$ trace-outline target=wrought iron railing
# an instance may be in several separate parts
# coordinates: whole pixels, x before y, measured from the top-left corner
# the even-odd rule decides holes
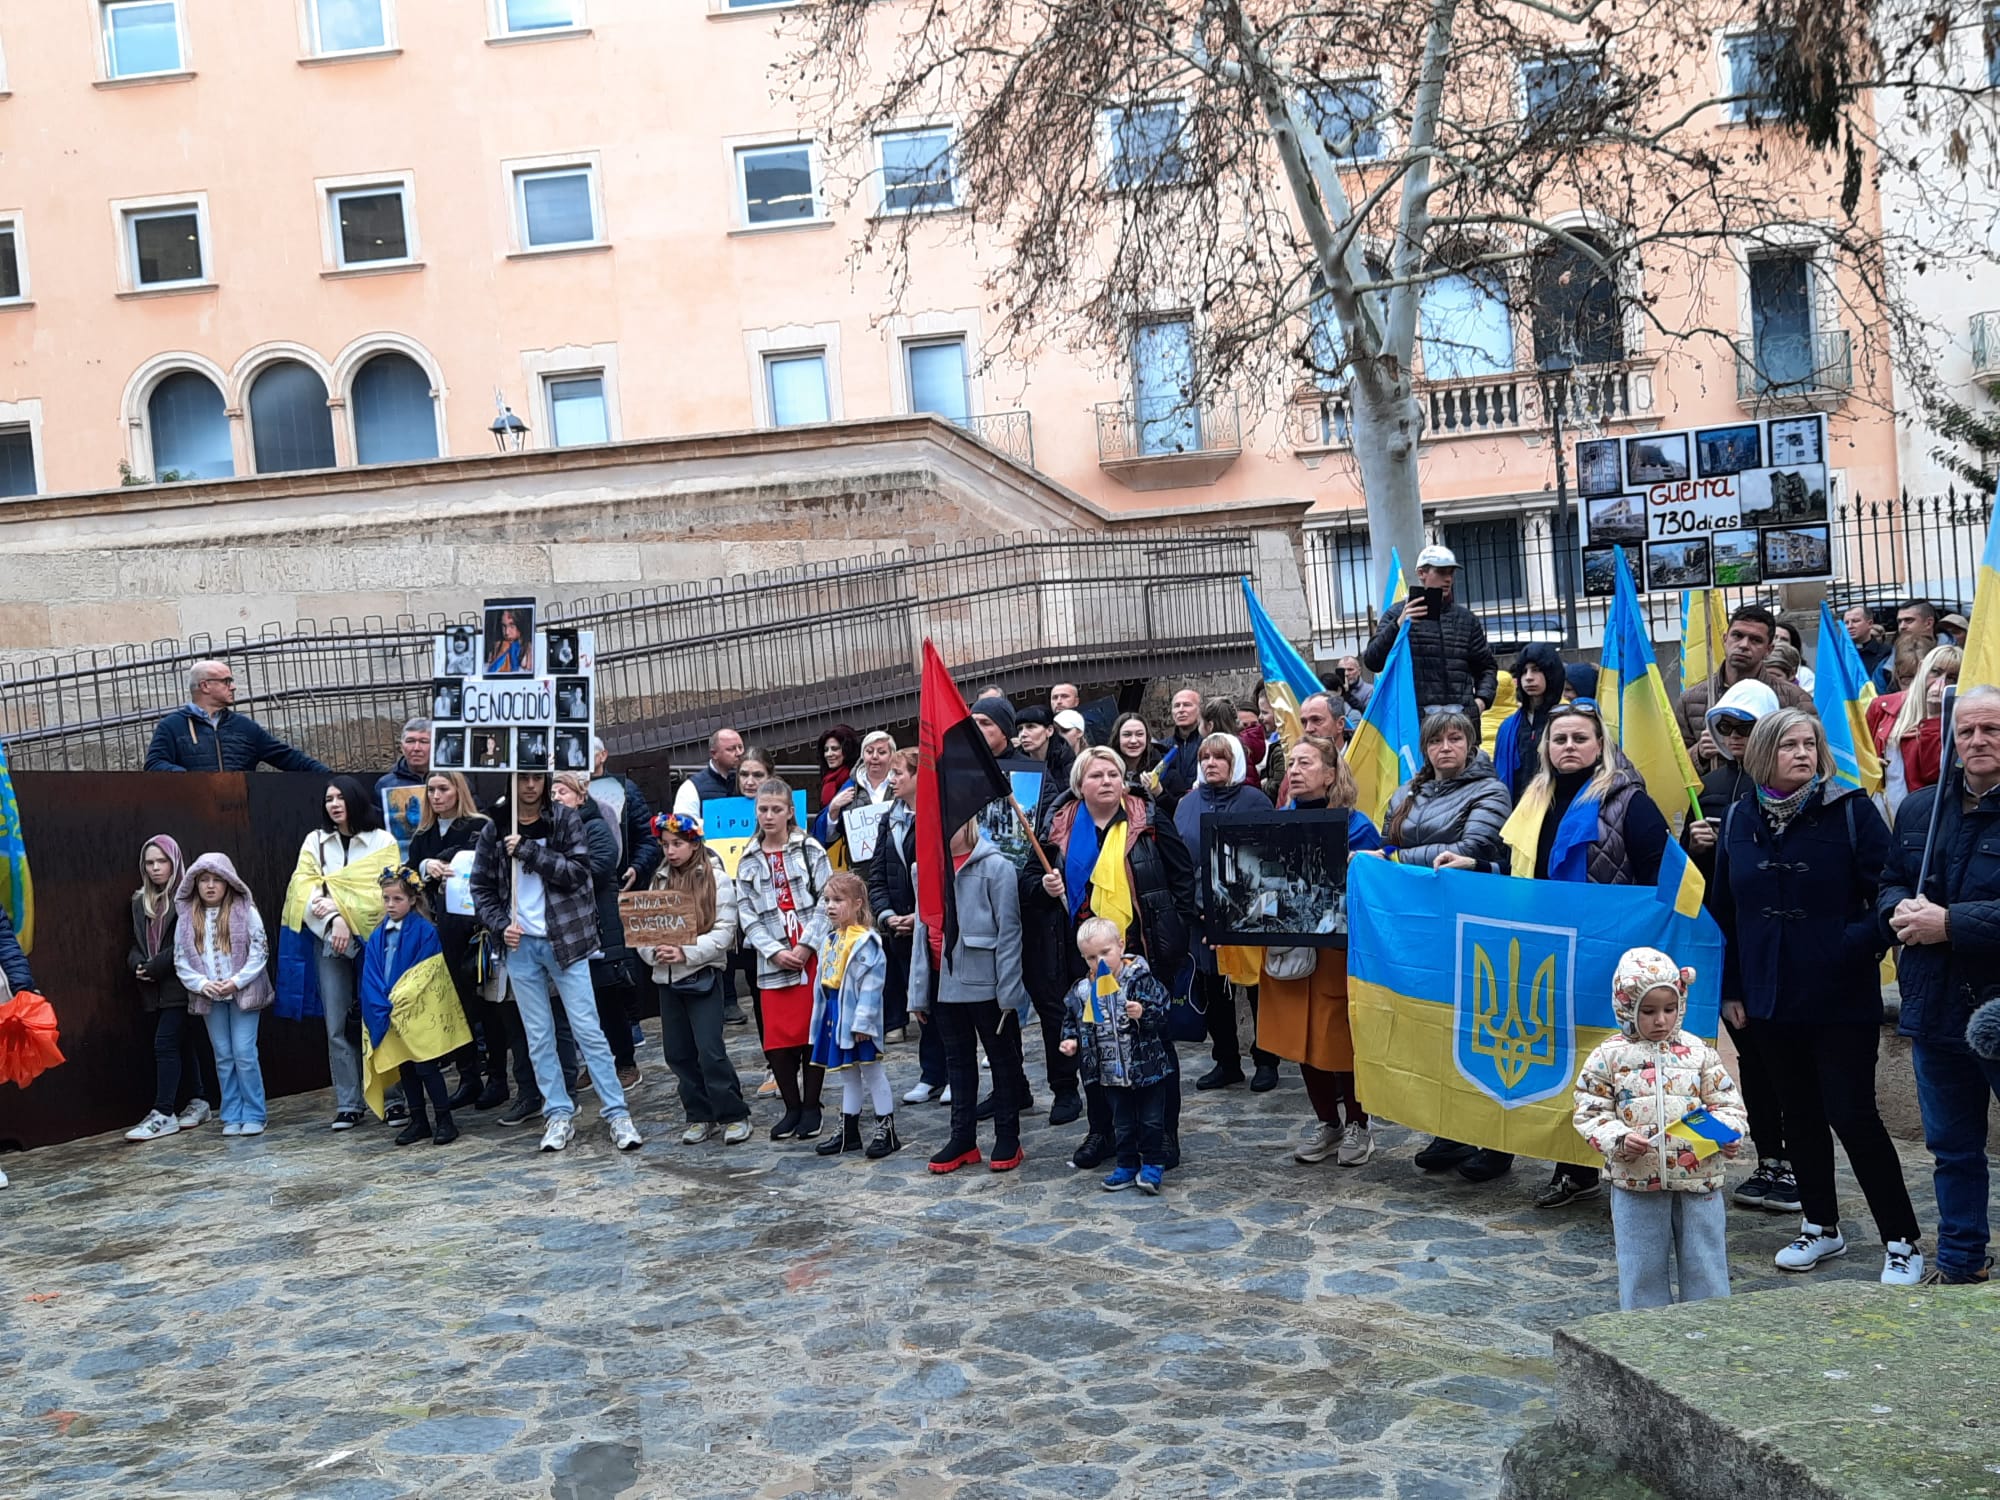
[[[1209,400],[1157,405],[1127,401],[1099,403],[1095,409],[1099,460],[1103,464],[1187,454],[1229,454],[1241,452],[1240,410],[1234,396]]]
[[[1836,330],[1812,335],[1765,336],[1736,341],[1737,391],[1739,403],[1841,397],[1853,389],[1852,341],[1846,331]]]
[[[1971,355],[1971,373],[1975,379],[1991,379],[2000,376],[2000,311],[1987,311],[1971,315],[1969,332]]]
[[[1000,412],[971,414],[958,423],[962,428],[1026,467],[1034,467],[1034,452],[1031,415],[1026,409]]]
[[[1247,533],[1032,533],[547,606],[544,618],[596,631],[599,731],[615,753],[686,750],[726,723],[779,747],[804,741],[830,720],[890,722],[914,713],[920,643],[931,637],[970,693],[988,679],[1045,682],[1066,671],[1097,681],[1243,666],[1251,661],[1249,626],[1238,579],[1256,571],[1256,543]],[[300,621],[294,629],[72,653],[0,664],[0,731],[15,766],[32,769],[138,769],[157,719],[185,700],[188,667],[214,656],[233,666],[240,707],[288,742],[337,767],[382,769],[393,761],[400,723],[428,711],[433,635],[453,620],[436,614],[428,619]]]

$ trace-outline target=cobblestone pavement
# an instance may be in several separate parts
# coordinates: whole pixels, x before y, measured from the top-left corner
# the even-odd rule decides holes
[[[1082,1129],[1029,1121],[1023,1169],[932,1177],[923,1167],[946,1127],[939,1106],[904,1107],[905,1151],[879,1165],[768,1142],[683,1148],[674,1092],[649,1028],[646,1081],[633,1097],[648,1146],[621,1158],[593,1119],[566,1155],[538,1156],[535,1135],[476,1115],[454,1147],[394,1149],[381,1126],[333,1136],[324,1094],[280,1102],[265,1137],[226,1142],[213,1127],[139,1147],[108,1137],[6,1160],[15,1185],[0,1196],[0,1493],[12,1497],[393,1497],[880,1496],[1001,1500],[1029,1496],[1387,1497],[1444,1500],[1493,1494],[1502,1452],[1522,1429],[1547,1417],[1551,1329],[1616,1304],[1605,1203],[1535,1211],[1536,1164],[1484,1188],[1415,1172],[1409,1134],[1384,1126],[1375,1160],[1361,1169],[1298,1166],[1289,1154],[1309,1111],[1295,1071],[1274,1094],[1188,1092],[1182,1130],[1188,1160],[1159,1199],[1107,1194],[1064,1162]],[[1769,1261],[1792,1221],[1733,1209],[1732,1246],[1739,1289],[1781,1281]],[[1872,1277],[1880,1265],[1868,1233],[1823,1275]],[[915,1048],[893,1048],[892,1069],[911,1081]],[[1928,1199],[1928,1175],[1907,1156],[1913,1192]]]

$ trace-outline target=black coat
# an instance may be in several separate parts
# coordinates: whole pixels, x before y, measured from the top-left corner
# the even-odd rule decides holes
[[[155,728],[144,765],[147,771],[185,772],[206,771],[254,771],[260,763],[268,763],[280,770],[325,773],[330,769],[316,759],[284,743],[251,718],[225,708],[214,725],[193,713],[186,704],[165,715]]]
[[[144,977],[138,981],[143,1008],[150,1013],[165,1009],[184,1009],[188,999],[176,973],[175,956],[177,916],[170,895],[160,945],[153,951],[148,940],[149,922],[139,895],[135,892],[130,903],[132,942],[127,961],[127,969],[143,972]]]
[[[1472,700],[1491,705],[1496,695],[1498,663],[1477,617],[1465,606],[1453,601],[1440,619],[1420,619],[1411,623],[1410,652],[1417,705],[1420,711],[1435,705],[1456,704],[1474,717],[1474,730],[1477,735],[1480,724]],[[1361,657],[1367,670],[1380,674],[1396,642],[1407,601],[1390,608]]]
[[[421,872],[426,860],[439,860],[449,864],[458,852],[475,848],[488,820],[477,815],[452,818],[449,829],[435,823],[412,836],[409,852],[410,864]],[[480,925],[476,917],[446,912],[444,900],[444,882],[426,878],[424,884],[427,899],[447,962],[456,972],[464,965],[472,940]]]
[[[1713,908],[1727,940],[1721,996],[1742,1001],[1751,1018],[1789,1023],[1880,1024],[1882,1016],[1879,962],[1883,949],[1875,906],[1890,835],[1871,801],[1849,788],[1811,801],[1776,837],[1750,791],[1725,813],[1716,854],[1715,883],[1721,893]]]
[[[617,839],[594,799],[586,797],[578,811],[583,823],[601,945],[607,958],[619,955],[625,946],[622,922],[618,909],[620,854]]]
[[[1940,812],[1936,846],[1923,895],[1949,909],[1948,942],[1903,947],[1899,960],[1901,1006],[1898,1031],[1930,1046],[1965,1054],[1965,1030],[1972,1011],[2000,985],[2000,787],[1989,791],[1969,814],[1962,809],[1962,775],[1954,770],[1945,782],[1952,792]],[[1915,895],[1936,787],[1913,792],[1900,806],[1876,904],[1884,943],[1891,935],[1886,922],[1898,903]]]

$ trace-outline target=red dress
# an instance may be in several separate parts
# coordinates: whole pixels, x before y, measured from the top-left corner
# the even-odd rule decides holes
[[[780,988],[766,988],[760,993],[765,1049],[809,1046],[816,955],[810,959],[806,970],[801,972],[796,983]],[[771,852],[758,848],[757,852],[768,860],[788,945],[798,946],[805,928],[798,913],[786,871],[784,851]]]

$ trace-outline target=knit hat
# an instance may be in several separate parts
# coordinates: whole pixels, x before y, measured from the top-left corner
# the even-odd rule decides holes
[[[1014,708],[1006,698],[993,694],[981,698],[971,705],[969,713],[987,718],[1011,741],[1017,731],[1017,718]]]
[[[1676,965],[1669,956],[1653,948],[1640,947],[1626,950],[1613,973],[1613,1008],[1620,1025],[1630,1032],[1641,1000],[1654,989],[1671,988],[1681,999],[1684,1014],[1686,994],[1696,977],[1695,969]]]

